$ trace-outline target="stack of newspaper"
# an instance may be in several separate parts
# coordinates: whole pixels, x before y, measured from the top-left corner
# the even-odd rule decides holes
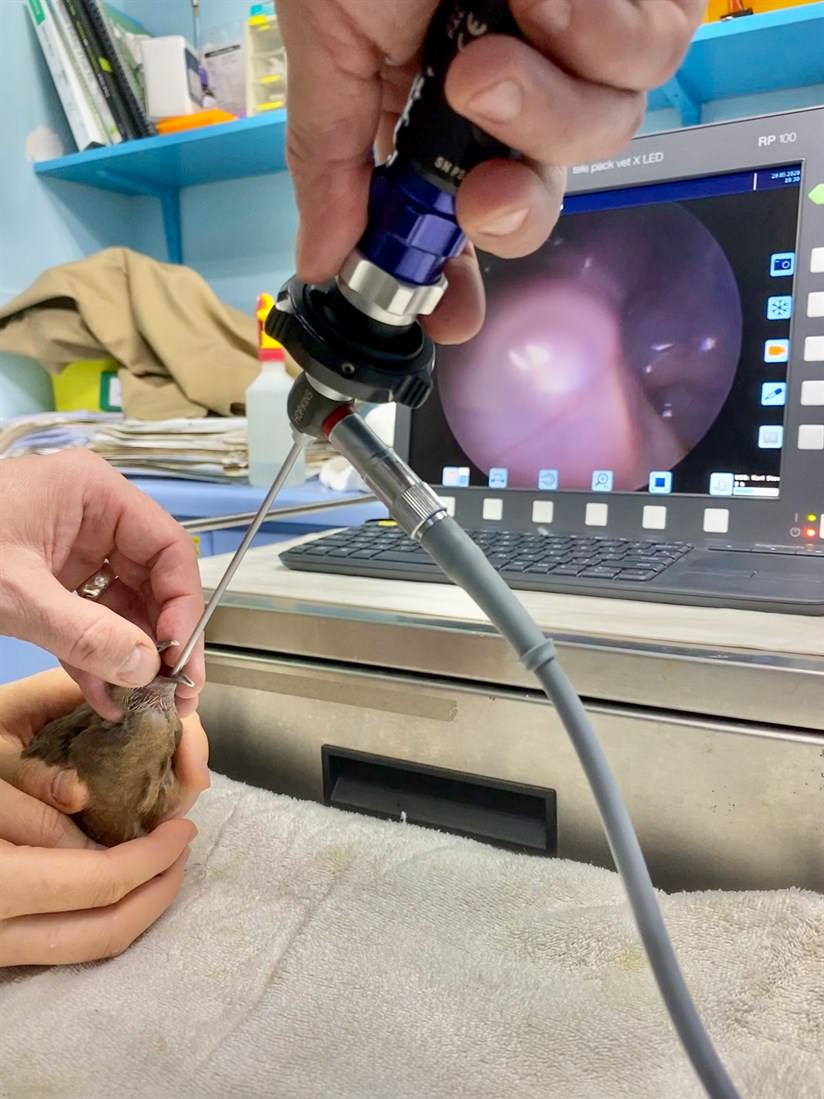
[[[125,473],[209,481],[244,481],[248,474],[246,418],[207,417],[196,419],[177,419],[162,421],[132,421],[108,422],[100,424],[90,440],[90,448]]]
[[[182,419],[155,421],[125,420],[120,413],[47,412],[0,421],[0,459],[31,454],[48,454],[71,447],[83,447],[99,454],[126,475],[161,477],[216,482],[245,482],[248,477],[247,425],[245,417]],[[307,474],[314,476],[332,452],[327,444],[312,444],[307,451]]]

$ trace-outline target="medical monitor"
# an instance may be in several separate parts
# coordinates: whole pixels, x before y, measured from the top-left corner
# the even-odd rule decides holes
[[[435,390],[423,409],[398,416],[398,448],[470,528],[490,524],[519,529],[546,525],[572,532],[638,536],[653,529],[695,543],[720,539],[735,543],[818,543],[824,524],[824,108],[638,137],[618,156],[570,169],[561,218],[549,241],[531,256],[513,261],[481,255],[488,302],[487,319],[479,335],[462,346],[439,348]]]

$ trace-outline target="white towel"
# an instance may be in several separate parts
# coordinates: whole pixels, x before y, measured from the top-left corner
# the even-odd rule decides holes
[[[578,1099],[696,1099],[703,1095],[668,1024],[615,874],[584,865],[517,855],[403,824],[377,821],[274,795],[217,777],[195,812],[200,829],[183,889],[172,910],[123,956],[105,963],[64,969],[12,970],[0,977],[0,1093],[4,1099]],[[824,1086],[824,897],[784,890],[777,893],[704,893],[662,897],[666,918],[699,1009],[745,1099],[822,1099]]]

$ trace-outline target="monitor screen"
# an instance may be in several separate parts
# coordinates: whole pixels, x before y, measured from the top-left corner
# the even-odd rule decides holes
[[[766,169],[568,195],[558,224],[549,241],[533,255],[516,261],[481,256],[488,301],[487,320],[479,335],[464,345],[439,349],[435,389],[423,414],[412,417],[409,458],[415,470],[431,484],[536,490],[775,497],[779,496],[801,176],[799,163]]]

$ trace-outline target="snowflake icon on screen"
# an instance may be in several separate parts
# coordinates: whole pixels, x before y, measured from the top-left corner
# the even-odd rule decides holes
[[[792,314],[792,296],[772,296],[768,298],[767,307],[767,318],[770,320],[789,320]]]

